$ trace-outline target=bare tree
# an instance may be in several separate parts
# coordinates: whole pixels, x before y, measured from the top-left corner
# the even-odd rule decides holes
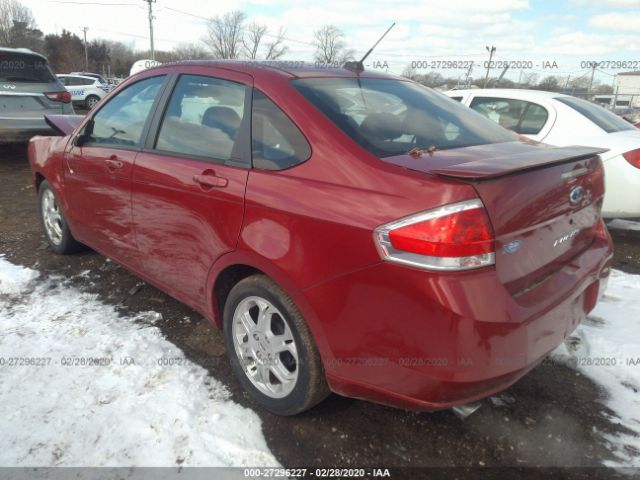
[[[313,43],[316,48],[314,56],[314,60],[319,63],[328,64],[341,64],[353,58],[354,51],[347,48],[344,38],[344,33],[336,27],[332,25],[326,25],[315,31],[314,36]]]
[[[30,9],[17,0],[0,0],[0,46],[11,46],[9,47],[26,46],[24,45],[15,45],[14,38],[15,29],[18,28],[36,30],[36,22]]]
[[[410,64],[408,64],[403,71],[401,75],[402,76],[411,80],[417,81],[419,77],[417,70]]]
[[[246,18],[246,14],[240,11],[233,11],[221,16],[217,16],[209,20],[207,25],[208,33],[204,42],[212,52],[214,57],[222,59],[235,59],[241,56],[243,44],[244,24]]]
[[[253,22],[244,29],[243,44],[244,55],[249,59],[254,60],[261,58],[268,60],[276,60],[284,55],[288,51],[288,47],[284,45],[285,30],[281,27],[276,35],[270,34],[267,26],[258,24]],[[270,37],[274,40],[265,43],[265,37]],[[261,55],[261,50],[265,53]],[[264,48],[261,48],[264,43]]]
[[[289,50],[288,46],[284,45],[284,39],[286,31],[282,26],[276,35],[272,36],[273,40],[265,45],[266,47],[265,60],[276,60],[282,57]]]
[[[255,22],[253,22],[246,27],[242,41],[245,55],[248,59],[254,60],[258,58],[258,53],[260,45],[264,37],[268,30],[265,25],[260,25]]]
[[[170,53],[171,61],[190,60],[200,60],[210,58],[211,54],[204,48],[199,45],[192,43],[188,44],[180,44]]]

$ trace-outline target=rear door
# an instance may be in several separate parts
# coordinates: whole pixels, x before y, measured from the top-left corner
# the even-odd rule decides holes
[[[132,195],[132,208],[137,244],[141,253],[138,268],[195,306],[204,305],[206,298],[205,286],[209,269],[217,258],[236,247],[243,219],[245,190],[250,163],[250,101],[252,76],[212,68],[184,67],[181,74],[176,77],[163,109],[158,109],[143,152],[137,156],[133,172]]]
[[[136,156],[142,147],[142,143],[154,107],[167,76],[161,75],[143,79],[128,86],[113,97],[95,113],[80,134],[85,136],[83,142],[70,142],[65,158],[65,190],[69,204],[68,216],[78,239],[106,254],[128,263],[136,252],[131,221],[131,209],[130,200],[132,167]]]

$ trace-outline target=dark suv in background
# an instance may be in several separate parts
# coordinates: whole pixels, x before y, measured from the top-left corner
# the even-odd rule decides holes
[[[52,71],[45,57],[27,49],[16,49],[0,48],[0,144],[4,143],[23,142],[38,134],[51,135],[52,130],[45,121],[44,115],[57,114],[74,114],[70,94]]]

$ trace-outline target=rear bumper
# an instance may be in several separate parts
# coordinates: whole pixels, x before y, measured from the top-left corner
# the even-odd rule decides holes
[[[304,295],[312,308],[330,351],[321,352],[329,384],[336,393],[403,408],[426,409],[446,408],[474,401],[504,389],[523,376],[564,340],[595,305],[606,284],[612,256],[611,239],[604,228],[591,246],[548,280],[515,300],[499,282],[492,268],[463,273],[435,274],[383,262],[305,290]]]
[[[13,143],[26,142],[34,136],[39,135],[49,136],[57,133],[45,123],[44,117],[40,118],[0,118],[0,143]]]
[[[604,162],[605,172],[605,187],[606,191],[602,211],[602,215],[606,218],[631,218],[640,217],[640,169],[633,166],[620,155],[617,155]]]

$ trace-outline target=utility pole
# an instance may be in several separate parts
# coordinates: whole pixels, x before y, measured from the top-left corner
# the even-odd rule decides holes
[[[151,60],[155,60],[154,42],[153,29],[153,9],[152,5],[157,0],[142,0],[148,3],[148,18],[149,24],[150,44],[150,48]]]
[[[469,88],[471,79],[470,75],[471,75],[473,68],[473,60],[470,64],[468,69],[466,73],[465,82],[465,87],[468,88]]]
[[[590,100],[591,96],[592,86],[594,78],[595,70],[596,70],[597,62],[592,62],[592,71],[590,79],[589,87],[588,89],[587,96]]]
[[[501,74],[497,81],[496,86],[497,87],[498,87],[500,82],[503,78],[507,71],[509,67],[509,64],[507,64]]]
[[[487,69],[484,83],[483,88],[486,88],[487,86],[490,68],[491,66],[492,57],[495,51],[496,51],[496,47],[494,46],[488,47],[490,46],[486,46],[486,49],[490,54],[489,60],[487,64]]]
[[[87,33],[88,27],[84,26],[86,27],[83,27],[84,39],[84,43],[85,63],[85,72],[88,72],[88,57],[87,38]]]

